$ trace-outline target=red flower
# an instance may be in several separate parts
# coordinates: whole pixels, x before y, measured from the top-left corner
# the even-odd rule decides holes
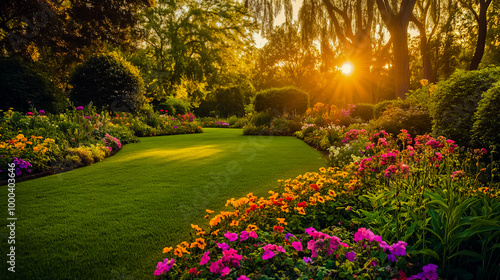
[[[282,233],[284,229],[284,227],[280,226],[275,226],[274,225],[273,230],[277,232],[280,231],[278,232]]]
[[[319,187],[315,184],[311,184],[310,187],[311,188],[315,190],[315,191],[319,191]]]
[[[195,267],[191,268],[188,272],[188,273],[193,274],[197,274],[198,272],[196,268],[197,267]]]
[[[297,207],[307,207],[307,203],[304,201],[299,203],[298,202]]]

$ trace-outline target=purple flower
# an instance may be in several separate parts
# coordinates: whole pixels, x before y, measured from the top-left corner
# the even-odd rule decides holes
[[[414,275],[408,278],[408,279],[412,279],[431,280],[436,280],[438,279],[438,275],[436,271],[436,268],[437,270],[438,266],[433,264],[428,264],[428,265],[423,267],[423,272],[416,275]]]
[[[162,264],[162,262],[158,262],[157,267],[157,268],[154,273],[155,276],[160,276],[163,272],[167,272],[172,268],[175,263],[175,261],[176,260],[172,259],[169,261],[167,257]]]
[[[179,127],[175,126],[174,125],[174,129],[177,129]]]
[[[86,119],[91,119],[91,116],[85,116]]]
[[[288,241],[290,237],[294,237],[294,235],[290,233],[286,233],[288,234],[285,234],[285,240],[287,240]]]
[[[84,107],[83,106],[79,106],[75,108],[77,111],[82,110],[84,110]]]
[[[312,227],[310,227],[305,229],[305,233],[306,233],[311,236],[312,236],[313,233],[317,231]]]
[[[345,257],[351,262],[352,262],[356,259],[355,258],[356,253],[352,251],[351,252],[347,252],[345,253]]]
[[[292,242],[292,246],[295,250],[300,251],[304,250],[303,249],[302,243],[297,241],[298,242]]]
[[[273,255],[275,255],[273,251],[269,250],[268,250],[266,251],[265,251],[262,257],[263,260],[266,260],[271,258],[275,256]]]
[[[406,249],[407,243],[402,241],[398,241],[398,242],[392,245],[390,249],[391,252],[396,256],[405,256],[406,254]]]
[[[306,263],[308,263],[312,261],[313,260],[309,257],[303,257],[303,261]]]
[[[232,242],[237,240],[238,238],[238,234],[229,232],[225,233],[224,236]]]
[[[365,239],[369,241],[373,241],[375,237],[375,236],[371,230],[369,229],[363,228],[359,228],[357,232],[354,235],[354,241],[357,242],[361,241]]]

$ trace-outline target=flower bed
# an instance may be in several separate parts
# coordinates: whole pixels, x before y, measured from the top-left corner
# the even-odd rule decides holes
[[[439,274],[449,278],[464,275],[485,279],[499,274],[494,259],[499,253],[497,232],[500,228],[500,205],[497,182],[483,180],[482,174],[492,170],[482,166],[481,160],[486,150],[478,150],[468,154],[461,154],[452,140],[442,138],[434,139],[427,135],[412,138],[404,131],[395,139],[388,139],[384,133],[370,134],[360,131],[349,131],[343,139],[346,145],[365,138],[363,148],[366,153],[342,168],[322,168],[319,173],[307,173],[292,180],[281,181],[278,189],[270,192],[269,198],[259,198],[253,195],[227,201],[228,210],[215,214],[208,210],[206,226],[193,225],[192,241],[165,248],[166,259],[158,264],[155,275],[161,279],[208,278],[237,279],[308,279],[313,278],[380,279],[437,279]]]
[[[46,114],[44,110],[22,114],[11,109],[3,113],[0,119],[0,181],[7,179],[7,164],[16,161],[16,173],[17,179],[37,177],[31,174],[48,174],[87,165],[98,162],[120,150],[123,144],[138,142],[137,136],[143,136],[164,135],[202,132],[202,128],[196,123],[194,115],[190,114],[180,115],[174,117],[163,114],[153,114],[145,116],[138,116],[125,113],[117,114],[112,117],[106,112],[97,113],[94,107],[86,108],[79,106],[72,110],[68,110],[63,114]]]

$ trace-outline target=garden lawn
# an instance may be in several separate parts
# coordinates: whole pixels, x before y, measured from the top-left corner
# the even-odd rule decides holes
[[[252,191],[257,196],[266,196],[268,191],[278,186],[277,180],[291,178],[309,171],[316,171],[327,163],[320,154],[295,137],[277,137],[243,136],[240,129],[205,128],[203,134],[197,134],[141,138],[141,143],[127,145],[116,155],[96,164],[64,173],[16,184],[16,242],[15,246],[16,260],[15,273],[7,272],[7,254],[11,245],[7,244],[7,186],[0,187],[0,206],[2,218],[0,253],[1,266],[0,279],[154,279],[153,274],[157,262],[163,260],[162,249],[188,239],[191,223],[202,226],[209,223],[204,219],[205,209],[222,210],[227,199],[241,197]]]

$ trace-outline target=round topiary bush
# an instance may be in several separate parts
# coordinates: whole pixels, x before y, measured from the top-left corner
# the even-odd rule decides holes
[[[477,110],[474,115],[474,122],[472,130],[472,145],[476,147],[486,147],[488,148],[492,145],[499,147],[500,143],[500,82],[494,85],[494,86],[484,93],[482,98],[478,104]]]
[[[432,99],[433,133],[437,136],[444,136],[457,142],[458,145],[464,146],[469,144],[471,140],[471,132],[473,125],[473,117],[483,93],[492,87],[493,84],[500,79],[500,67],[488,68],[476,71],[470,71],[458,70],[448,79],[439,83],[436,90],[432,95]]]
[[[30,111],[34,107],[39,110],[49,111],[53,111],[55,99],[53,90],[48,79],[25,64],[21,60],[14,58],[0,58],[0,109],[6,110],[12,107],[17,111]]]
[[[304,114],[307,109],[309,105],[309,95],[305,92],[297,88],[293,87],[286,87],[282,88],[274,88],[262,91],[257,94],[254,101],[255,109],[258,112],[269,110],[277,114],[295,113],[300,114]]]
[[[144,95],[145,90],[143,80],[137,68],[115,53],[94,55],[84,62],[77,66],[70,78],[70,84],[72,88],[70,95],[71,100],[77,105],[84,105],[92,102],[95,106],[105,108],[111,111],[136,112],[144,106],[146,102]]]
[[[373,118],[374,114],[374,106],[373,104],[365,103],[358,103],[360,104],[356,104],[351,113],[351,117],[355,118],[359,118],[365,122],[367,122]]]

